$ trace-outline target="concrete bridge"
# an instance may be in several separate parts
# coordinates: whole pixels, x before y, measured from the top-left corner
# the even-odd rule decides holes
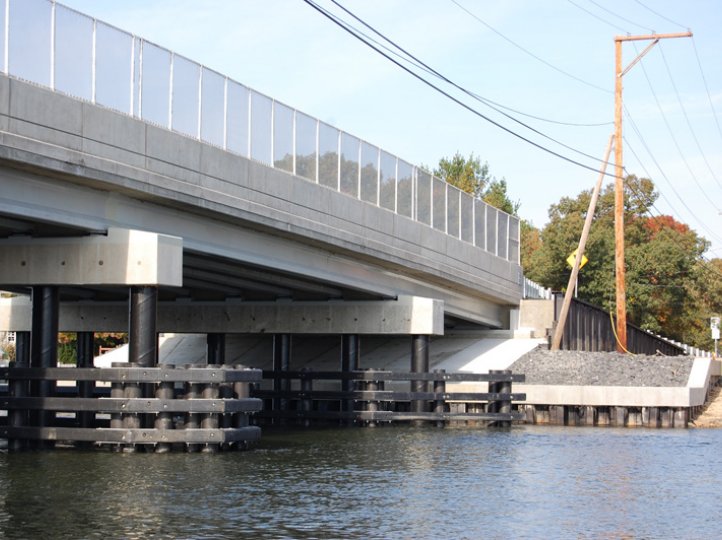
[[[0,322],[4,330],[53,334],[57,331],[130,331],[132,361],[152,366],[156,361],[155,332],[234,333],[288,335],[294,334],[439,336],[449,329],[510,329],[510,311],[520,303],[519,220],[486,205],[390,153],[291,108],[192,61],[48,0],[2,1],[0,93],[0,288],[26,296],[4,302]]]

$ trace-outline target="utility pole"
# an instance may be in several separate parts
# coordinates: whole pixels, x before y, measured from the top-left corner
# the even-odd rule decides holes
[[[568,283],[564,299],[552,340],[551,350],[559,350],[561,345],[564,329],[572,298],[572,292],[576,298],[576,283],[593,218],[603,179],[606,173],[606,169],[609,159],[614,138],[614,134],[611,134],[598,179],[593,190],[581,236],[578,245],[577,252]]]
[[[617,348],[618,352],[624,352],[627,345],[626,320],[625,264],[624,241],[624,205],[623,170],[622,125],[622,77],[661,39],[691,37],[692,33],[688,31],[683,33],[659,34],[631,36],[618,36],[614,37],[615,45],[615,137],[615,241],[616,307],[616,324],[618,341]],[[626,41],[652,41],[623,71],[622,67],[622,44]]]

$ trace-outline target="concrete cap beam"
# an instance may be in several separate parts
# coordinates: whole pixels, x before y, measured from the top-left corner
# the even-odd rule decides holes
[[[158,303],[157,330],[161,332],[192,333],[229,333],[272,334],[279,333],[304,334],[444,335],[444,301],[421,297],[403,296],[395,300],[384,301],[274,302],[214,302],[162,302]],[[126,331],[128,327],[128,309],[126,303],[67,302],[60,305],[59,331],[73,332],[84,331],[109,332]],[[0,330],[30,331],[30,303],[26,296],[0,299]]]
[[[81,237],[46,238],[13,237],[0,240],[0,285],[12,286],[59,285],[149,285],[182,286],[183,241],[179,237],[136,230],[109,228],[107,234]]]

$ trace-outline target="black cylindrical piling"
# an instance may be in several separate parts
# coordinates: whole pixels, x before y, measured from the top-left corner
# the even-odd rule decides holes
[[[500,393],[505,395],[500,401],[499,412],[503,414],[512,414],[512,401],[510,395],[512,391],[512,380],[500,381],[498,388]],[[503,420],[498,423],[498,427],[510,427],[513,423],[509,420]],[[504,370],[499,373],[511,376],[511,370]]]
[[[309,427],[311,423],[309,416],[313,408],[312,398],[311,394],[313,390],[313,380],[311,375],[311,371],[308,367],[301,370],[303,374],[300,381],[300,389],[302,393],[300,408],[302,416],[301,424],[305,427]]]
[[[233,391],[236,399],[246,399],[250,397],[251,393],[250,383],[239,381],[233,384]],[[249,414],[244,412],[239,412],[234,415],[233,427],[245,427],[249,425]],[[244,369],[237,366],[236,369]]]
[[[218,365],[225,369],[233,369],[226,365],[226,341],[224,333],[208,333],[206,337],[207,347],[207,361],[208,365]],[[233,388],[231,383],[222,383],[219,387],[219,397],[223,399],[232,399],[233,395]],[[219,420],[220,427],[229,429],[232,425],[232,418],[230,414],[225,413],[220,415]]]
[[[491,398],[487,408],[487,412],[492,413],[496,413],[511,414],[512,408],[511,400],[506,396],[502,399]],[[489,383],[489,393],[498,394],[511,394],[511,380],[507,381],[494,381]],[[495,427],[511,427],[511,422],[507,420],[497,420],[491,421],[490,426]],[[490,370],[489,375],[511,375],[511,370]]]
[[[235,399],[246,399],[251,397],[251,383],[238,381],[233,384],[233,391]],[[243,412],[238,412],[233,417],[233,427],[238,428],[248,427],[250,423],[249,417],[249,413]],[[238,441],[235,445],[236,448],[240,450],[248,448],[248,443],[245,441]],[[244,368],[237,366],[235,369],[244,369]]]
[[[290,389],[290,379],[280,375],[284,372],[288,372],[290,368],[291,348],[291,334],[275,334],[273,337],[273,369],[274,373],[273,388],[274,392],[279,393],[287,393]],[[276,412],[285,413],[288,409],[288,401],[287,397],[277,395],[273,401],[273,410]],[[280,425],[284,423],[282,418],[276,418],[275,422]]]
[[[378,404],[378,400],[372,397],[366,401],[366,405],[365,407],[366,411],[373,413],[379,410]],[[377,380],[366,380],[365,390],[371,392],[375,392],[379,390],[379,385]],[[377,421],[373,419],[369,419],[366,424],[369,427],[376,427]],[[371,368],[366,371],[373,371]]]
[[[57,366],[57,348],[59,305],[59,299],[58,288],[53,286],[38,286],[32,288],[32,323],[31,346],[31,367],[48,368]],[[36,391],[32,394],[42,398],[50,397],[54,394],[56,383],[50,380],[40,380],[35,387]],[[42,410],[37,414],[36,425],[42,427],[51,426],[54,422],[55,412]],[[37,446],[46,446],[50,444],[41,443]]]
[[[29,367],[30,359],[30,332],[16,332],[15,351],[15,358],[14,367],[19,368],[25,368]],[[28,419],[28,410],[14,409],[8,412],[8,422],[11,427],[23,427],[27,425]],[[28,396],[28,380],[11,379],[9,382],[9,392],[12,397],[24,397]],[[8,444],[9,451],[20,451],[25,449],[27,445],[25,440],[19,439],[9,439]]]
[[[124,383],[120,382],[111,382],[110,398],[122,398],[125,396]],[[115,429],[123,429],[123,415],[120,413],[112,413],[110,420],[110,428]],[[116,362],[111,364],[111,367],[124,367],[128,364],[124,362]],[[112,450],[117,452],[121,450],[121,446],[117,444],[112,446]]]
[[[434,406],[434,412],[437,414],[442,414],[446,412],[446,403],[444,397],[438,394],[445,394],[446,390],[446,382],[443,378],[446,371],[445,369],[433,370],[440,378],[434,381],[434,386],[433,390],[436,395]],[[444,427],[444,420],[436,420],[436,427]]]
[[[129,362],[137,364],[141,367],[152,367],[157,365],[157,345],[156,322],[158,288],[150,286],[133,286],[130,291],[129,318]]]
[[[358,335],[354,334],[345,334],[342,336],[341,359],[341,372],[346,373],[359,370],[360,362],[360,340]],[[344,412],[351,413],[354,409],[355,400],[351,398],[342,400],[339,408]],[[342,379],[341,384],[341,389],[344,393],[353,391],[355,381],[348,379]],[[352,424],[354,420],[349,418],[346,423]]]
[[[93,368],[94,346],[94,332],[78,332],[76,341],[77,363],[77,368]],[[95,383],[92,381],[78,381],[78,395],[82,398],[89,398],[93,397]],[[87,411],[83,411],[78,413],[78,423],[81,428],[89,428],[94,426],[95,413]]]
[[[129,314],[129,362],[134,363],[141,367],[153,367],[157,365],[158,355],[158,344],[156,328],[158,287],[150,286],[131,286],[130,291]],[[155,392],[154,384],[143,384],[141,387],[142,397],[152,397]],[[152,426],[152,418],[149,414],[143,423],[147,427]]]
[[[141,384],[137,382],[126,382],[124,388],[123,397],[127,399],[137,399],[143,397],[142,392]],[[133,429],[143,428],[140,414],[134,413],[125,413],[123,416],[123,428],[128,430]],[[128,444],[123,447],[123,452],[131,453],[136,451],[136,444]],[[126,367],[139,367],[137,364],[129,363]]]
[[[174,397],[174,383],[170,382],[160,382],[157,386],[155,394],[155,397],[160,400],[172,400]],[[171,412],[159,412],[156,416],[154,426],[156,430],[161,430],[163,431],[173,429],[173,420]],[[155,453],[167,453],[171,451],[171,444],[167,443],[157,443],[154,449]],[[173,369],[174,365],[167,365],[166,369]]]
[[[219,429],[219,417],[217,413],[208,413],[202,415],[201,424],[201,429]],[[218,399],[220,391],[218,383],[209,383],[202,386],[202,399]],[[219,449],[219,444],[212,443],[208,443],[202,446],[202,452],[207,453],[216,453]],[[209,368],[217,368],[220,366],[214,365],[208,365]]]
[[[429,335],[412,335],[412,342],[411,367],[411,373],[429,373]],[[412,399],[410,405],[411,413],[423,413],[429,411],[429,404],[426,400],[420,399]],[[411,392],[427,392],[428,386],[427,381],[422,380],[420,381],[411,381]],[[423,425],[423,421],[413,421],[412,425]]]
[[[202,385],[195,382],[187,382],[185,388],[186,392],[185,395],[185,399],[191,400],[201,398]],[[200,426],[200,414],[194,412],[190,412],[186,414],[185,424],[184,425],[185,429],[198,429]],[[192,444],[190,442],[187,446],[187,452],[197,452],[201,449],[199,444]],[[184,368],[189,369],[196,367],[192,364],[185,364]]]
[[[226,343],[225,338],[225,334],[221,333],[208,333],[206,338],[207,346],[207,363],[210,365],[221,364],[225,364],[225,349]]]
[[[494,414],[499,412],[499,404],[497,400],[493,398],[490,398],[485,407],[485,412],[487,413]],[[488,386],[488,392],[491,394],[497,394],[499,391],[499,383],[496,381],[489,381]],[[490,369],[489,374],[491,375],[498,372]],[[493,421],[489,425],[495,425]]]

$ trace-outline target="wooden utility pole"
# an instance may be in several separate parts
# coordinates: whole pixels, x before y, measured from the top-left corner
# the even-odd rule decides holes
[[[577,254],[572,268],[560,314],[557,320],[551,346],[551,350],[559,350],[561,343],[564,329],[575,286],[574,285],[576,281],[580,267],[594,214],[603,179],[605,175],[614,138],[614,133],[610,137],[598,179],[593,190],[581,236],[578,245]]]
[[[622,127],[622,77],[661,39],[691,37],[692,33],[688,31],[683,33],[661,34],[630,36],[615,36],[615,43],[615,152],[615,247],[616,299],[616,324],[618,341],[617,348],[618,352],[624,352],[627,346],[626,321],[625,263],[624,242],[624,201]],[[622,67],[622,43],[626,41],[649,41],[653,41],[623,71]]]

